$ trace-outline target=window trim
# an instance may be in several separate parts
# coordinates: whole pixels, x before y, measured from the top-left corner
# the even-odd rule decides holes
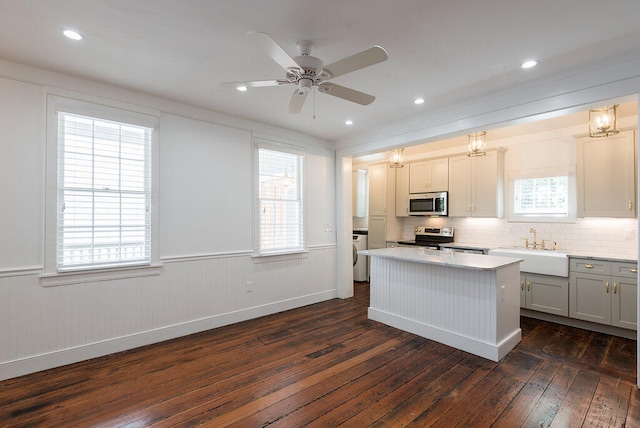
[[[134,106],[93,99],[86,101],[48,93],[46,120],[47,127],[46,140],[45,228],[44,249],[44,271],[41,277],[41,285],[60,285],[78,283],[94,280],[105,280],[136,276],[157,275],[159,266],[158,213],[158,182],[159,112],[153,112]],[[58,271],[57,262],[57,240],[58,152],[58,110],[97,118],[133,124],[152,128],[151,155],[151,261],[134,265],[124,265],[89,267],[76,270],[66,270]],[[138,270],[136,274],[131,273]]]
[[[576,174],[576,168],[574,164],[567,166],[533,169],[518,171],[509,171],[507,183],[507,209],[509,222],[522,222],[531,223],[535,222],[548,223],[576,223],[577,219],[577,197]],[[554,215],[516,215],[514,212],[515,180],[554,177],[559,176],[568,176],[568,216]]]
[[[299,258],[301,254],[308,253],[307,240],[307,191],[306,169],[307,165],[306,156],[306,150],[302,147],[297,145],[260,137],[254,137],[253,163],[254,177],[253,181],[254,191],[254,255],[253,253],[254,262],[258,262],[262,258],[270,258],[269,261],[285,260]],[[297,155],[301,157],[302,171],[302,235],[302,247],[298,249],[290,249],[286,250],[265,252],[261,251],[261,222],[259,184],[259,149],[267,149]]]

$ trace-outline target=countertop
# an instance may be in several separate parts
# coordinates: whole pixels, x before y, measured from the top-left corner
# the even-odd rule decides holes
[[[595,260],[601,260],[615,262],[624,262],[637,263],[637,260],[633,258],[629,258],[622,256],[612,256],[605,254],[598,253],[597,251],[573,251],[557,250],[557,252],[565,254],[571,258],[581,258]],[[501,248],[511,248],[524,249],[524,247],[497,247],[489,245],[463,243],[461,242],[440,244],[440,247],[447,248],[456,248],[488,251],[492,249]]]
[[[479,250],[487,252],[494,247],[488,245],[474,244],[456,242],[449,243],[439,244],[442,248],[468,249],[473,250]]]
[[[422,248],[400,247],[371,250],[364,250],[358,251],[358,254],[375,257],[380,257],[413,262],[476,270],[495,270],[499,268],[513,264],[520,263],[523,259],[456,252],[444,252],[437,250],[430,250]]]
[[[633,263],[637,264],[637,260],[628,258],[620,257],[614,257],[592,253],[587,254],[579,252],[568,252],[568,258],[578,258],[594,260],[601,260],[613,262]]]

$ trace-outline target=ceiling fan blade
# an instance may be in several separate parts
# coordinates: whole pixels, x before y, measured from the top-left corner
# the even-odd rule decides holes
[[[339,85],[332,83],[326,82],[318,86],[318,90],[323,93],[337,97],[356,103],[363,105],[369,105],[375,100],[374,96],[352,89]]]
[[[255,87],[260,87],[279,86],[291,83],[287,80],[264,80],[262,81],[249,81],[227,82],[223,82],[219,84],[220,86],[231,87],[237,88],[238,86]]]
[[[290,55],[274,40],[267,33],[257,32],[247,33],[252,36],[259,46],[279,65],[286,70],[293,68],[301,68]]]
[[[332,77],[336,77],[385,61],[388,59],[387,53],[381,46],[375,46],[368,49],[343,59],[323,67],[324,70],[329,71],[332,75]]]
[[[288,114],[296,114],[301,111],[307,97],[308,93],[303,93],[297,89],[293,92],[288,108]]]

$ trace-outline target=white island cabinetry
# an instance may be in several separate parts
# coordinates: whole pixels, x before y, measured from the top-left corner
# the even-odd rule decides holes
[[[499,361],[521,340],[520,319],[519,259],[486,255],[446,252],[400,247],[360,252],[371,257],[371,299],[369,311],[370,319],[431,339],[494,361]]]

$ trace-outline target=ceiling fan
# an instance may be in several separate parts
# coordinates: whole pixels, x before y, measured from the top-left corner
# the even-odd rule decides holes
[[[259,32],[248,33],[264,51],[278,64],[285,69],[286,74],[284,79],[254,81],[226,82],[220,83],[221,86],[240,87],[256,87],[279,86],[290,84],[296,85],[288,107],[288,112],[292,114],[299,113],[303,106],[307,96],[314,86],[320,92],[362,105],[367,105],[376,100],[374,96],[330,82],[328,80],[387,60],[388,56],[385,50],[379,46],[375,46],[325,66],[320,59],[310,55],[313,45],[308,41],[301,41],[296,44],[300,55],[293,58],[276,42],[268,34]]]

